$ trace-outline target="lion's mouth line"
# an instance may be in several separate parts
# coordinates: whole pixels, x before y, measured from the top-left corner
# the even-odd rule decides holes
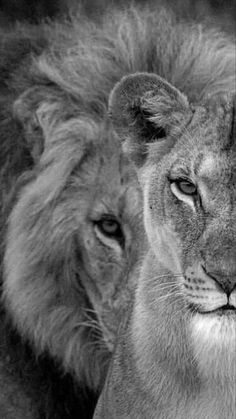
[[[224,315],[236,314],[236,308],[234,305],[227,303],[227,304],[220,306],[212,310],[204,310],[193,304],[190,304],[189,307],[192,312],[196,313],[196,312],[203,315],[211,314]]]

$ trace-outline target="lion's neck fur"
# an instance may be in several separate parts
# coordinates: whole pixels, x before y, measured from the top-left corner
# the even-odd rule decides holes
[[[223,360],[219,360],[219,365],[215,365],[215,369],[219,368],[219,374],[214,370],[214,376],[205,377],[200,371],[191,346],[186,319],[181,312],[181,305],[172,298],[165,278],[174,278],[172,273],[158,263],[157,257],[150,251],[144,263],[136,293],[136,302],[130,325],[130,340],[135,359],[134,365],[137,370],[135,374],[140,378],[147,392],[151,394],[157,411],[163,411],[163,418],[190,418],[194,419],[203,417],[211,419],[216,418],[233,419],[232,414],[235,402],[235,375],[232,371],[232,377],[225,376],[220,369]],[[163,277],[161,284],[157,278]]]

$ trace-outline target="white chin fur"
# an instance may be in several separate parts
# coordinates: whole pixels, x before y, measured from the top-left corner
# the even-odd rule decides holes
[[[235,381],[236,377],[236,316],[221,316],[214,314],[194,314],[190,322],[191,342],[193,348],[194,358],[198,364],[200,375],[209,380]]]

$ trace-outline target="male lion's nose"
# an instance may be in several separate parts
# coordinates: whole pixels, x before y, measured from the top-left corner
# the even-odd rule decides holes
[[[225,272],[224,272],[217,270],[208,270],[207,268],[206,272],[217,284],[228,296],[236,287],[236,273],[232,276],[225,275]]]

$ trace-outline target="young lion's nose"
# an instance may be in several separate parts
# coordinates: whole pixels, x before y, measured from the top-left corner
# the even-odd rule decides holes
[[[229,296],[234,289],[236,289],[236,272],[232,275],[226,275],[224,271],[220,270],[214,270],[207,268],[209,269],[205,269],[208,276],[210,276],[225,293]]]
[[[207,274],[212,278],[213,278],[220,288],[228,295],[236,288],[236,248],[235,231],[230,228],[227,232],[227,237],[224,231],[221,235],[217,241],[215,236],[209,235],[208,239],[205,244],[205,253],[203,258],[204,262],[203,266]]]

